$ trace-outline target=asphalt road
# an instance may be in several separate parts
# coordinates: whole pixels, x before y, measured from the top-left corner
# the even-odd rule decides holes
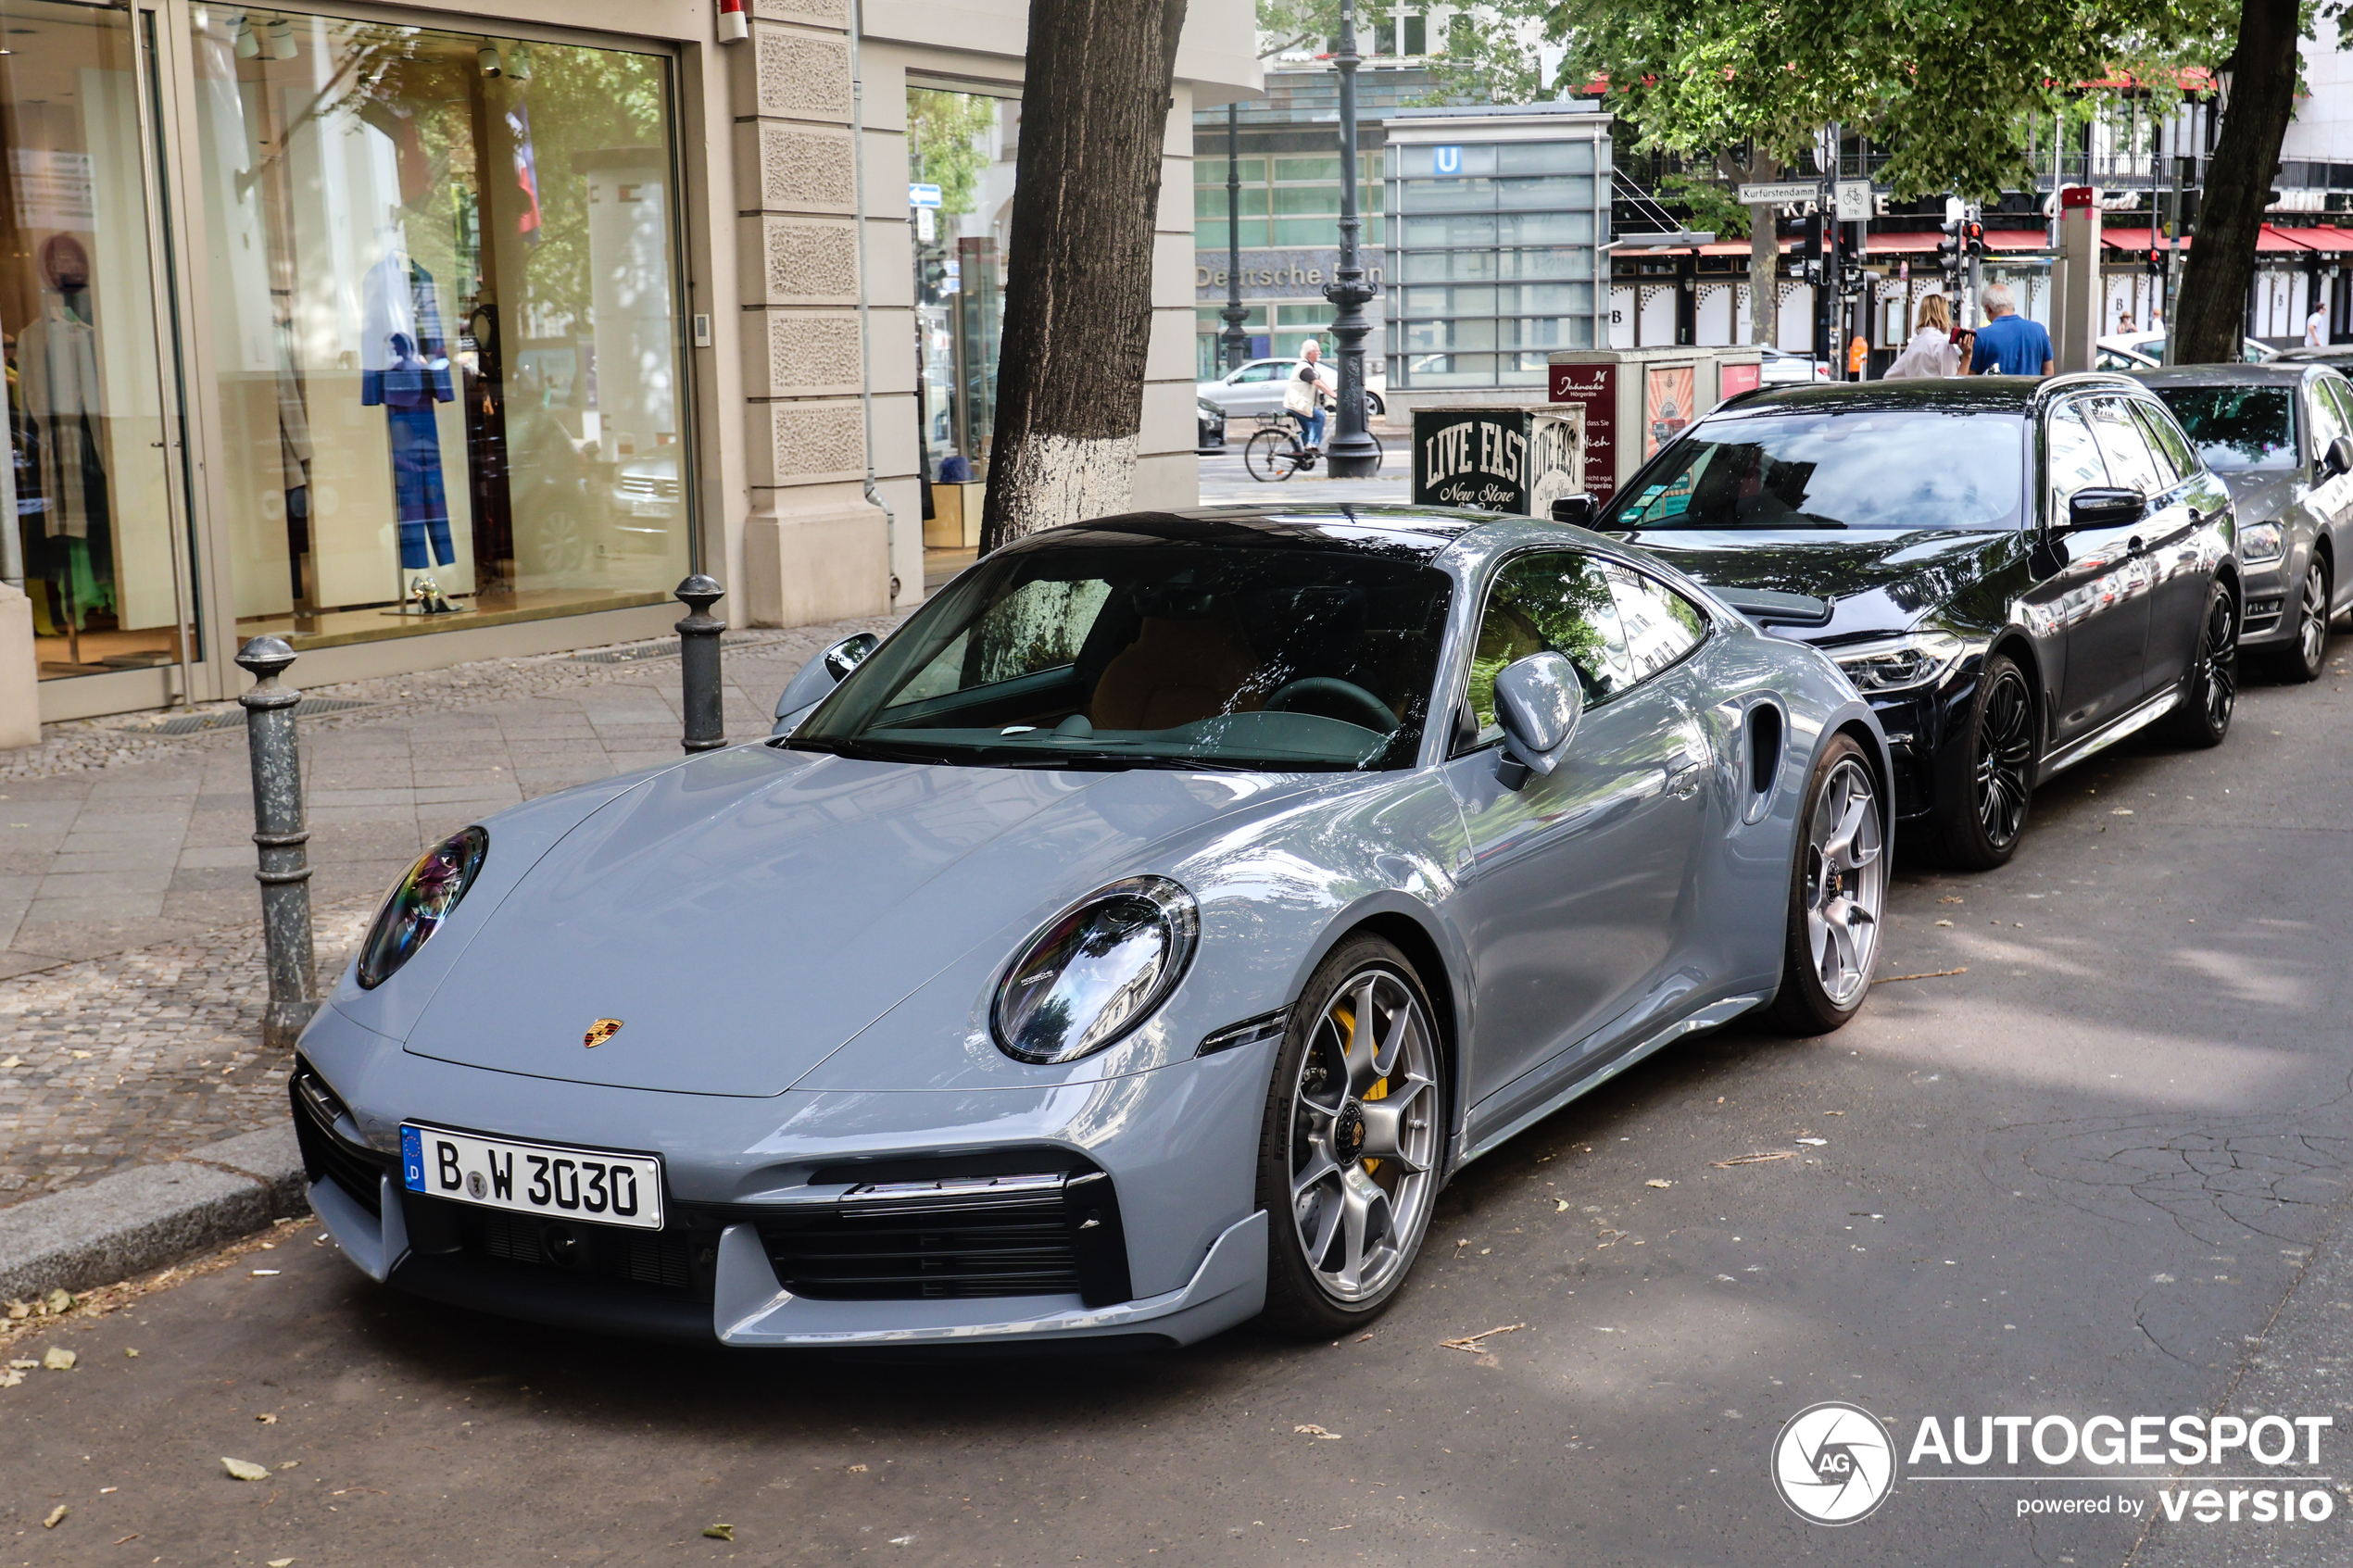
[[[1832,1038],[1795,1044],[1736,1027],[1654,1059],[1468,1170],[1449,1188],[1410,1289],[1365,1338],[1300,1346],[1244,1329],[1183,1353],[1073,1361],[880,1362],[702,1353],[552,1333],[411,1302],[369,1286],[303,1229],[223,1270],[13,1349],[74,1348],[81,1362],[0,1394],[0,1562],[396,1564],[752,1562],[1340,1564],[2183,1563],[2348,1561],[2353,1277],[2344,1260],[2353,1109],[2348,1099],[2348,680],[2341,656],[2318,687],[2248,689],[2228,746],[2193,755],[2129,744],[2045,791],[2014,866],[1973,878],[1899,865],[1882,976],[1966,972],[1882,984],[1860,1020]],[[1768,1484],[1768,1449],[1790,1415],[1825,1399],[1856,1400],[1907,1440],[1922,1416],[2334,1412],[2327,1523],[2156,1525],[2118,1512],[2019,1517],[2021,1499],[2112,1496],[2158,1512],[2157,1486],[2070,1464],[2086,1482],[1936,1482],[1914,1465],[1875,1515],[1843,1530],[1801,1522]],[[228,1478],[223,1455],[274,1467],[259,1483]],[[1505,1324],[1477,1351],[1442,1343]]]

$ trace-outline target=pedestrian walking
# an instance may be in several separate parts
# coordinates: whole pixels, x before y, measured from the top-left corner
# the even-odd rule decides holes
[[[2306,347],[2324,347],[2328,342],[2328,323],[2327,309],[2325,304],[2316,304],[2315,307],[2308,318],[2305,326],[2303,343]]]
[[[1858,332],[1852,338],[1847,352],[1847,369],[1850,379],[1862,380],[1868,364],[1869,345],[1865,337]]]
[[[1320,367],[1320,344],[1311,337],[1302,347],[1301,364],[1285,389],[1285,410],[1300,423],[1303,445],[1312,450],[1319,449],[1326,427],[1327,409],[1337,388],[1328,372]]]
[[[1985,321],[1977,331],[1968,374],[1990,374],[2049,376],[2054,370],[2054,351],[2049,334],[2042,324],[2016,315],[2015,296],[2008,284],[1997,282],[1985,286],[1981,296]]]
[[[1950,310],[1943,295],[1930,295],[1923,300],[1918,315],[1917,330],[1902,352],[1885,372],[1885,379],[1946,378],[1957,374],[1959,355],[1952,335]]]

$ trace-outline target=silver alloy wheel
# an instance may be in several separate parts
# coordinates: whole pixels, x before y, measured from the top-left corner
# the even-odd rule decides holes
[[[1432,1028],[1416,997],[1393,970],[1377,964],[1356,972],[1335,991],[1307,1040],[1293,1089],[1290,1160],[1291,1216],[1303,1258],[1321,1288],[1336,1302],[1357,1302],[1379,1297],[1412,1258],[1433,1201],[1440,1110]]]
[[[2321,668],[2328,636],[2328,585],[2325,567],[2316,553],[2309,563],[2302,588],[2298,633],[2301,656],[2306,669],[2317,671]]]
[[[1818,983],[1833,1008],[1847,1008],[1869,985],[1875,960],[1886,873],[1880,817],[1870,776],[1861,762],[1850,757],[1839,762],[1817,797],[1806,830],[1805,902],[1808,947]]]

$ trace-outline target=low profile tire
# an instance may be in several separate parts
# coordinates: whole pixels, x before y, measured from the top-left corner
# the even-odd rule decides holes
[[[2181,699],[2165,722],[2164,738],[2183,748],[2203,749],[2220,746],[2227,736],[2234,709],[2237,677],[2238,605],[2227,584],[2218,582],[2210,587],[2195,657],[2183,681]]]
[[[1982,872],[2005,864],[2017,850],[2031,804],[2037,757],[2037,727],[2032,689],[2020,667],[2006,655],[1995,654],[1985,660],[1960,734],[1940,748],[1936,761],[1933,822],[1940,859],[1957,869]]]
[[[1868,997],[1877,955],[1888,867],[1884,822],[1877,786],[1865,752],[1850,736],[1839,735],[1829,744],[1815,767],[1802,810],[1792,882],[1782,980],[1768,1014],[1775,1026],[1791,1035],[1814,1035],[1833,1032],[1856,1015]]]
[[[2327,562],[2316,548],[2309,558],[2297,597],[2295,640],[2277,660],[2279,674],[2289,683],[2303,684],[2317,681],[2324,671],[2330,630],[2330,596],[2332,586]]]
[[[1426,992],[1411,962],[1392,944],[1368,935],[1346,939],[1316,968],[1295,1007],[1272,1073],[1258,1161],[1257,1198],[1270,1219],[1266,1323],[1302,1336],[1328,1336],[1372,1320],[1387,1306],[1406,1276],[1425,1236],[1438,1189],[1444,1128],[1437,1037]]]

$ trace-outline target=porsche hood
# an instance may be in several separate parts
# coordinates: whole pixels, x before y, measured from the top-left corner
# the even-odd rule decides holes
[[[875,764],[755,746],[711,754],[655,775],[591,814],[529,870],[481,925],[409,1032],[406,1048],[421,1055],[501,1071],[632,1088],[763,1097],[783,1092],[936,972],[979,944],[1010,952],[1047,914],[1104,882],[1136,869],[1138,851],[1283,792],[1271,779],[1146,770],[1108,773]]]

